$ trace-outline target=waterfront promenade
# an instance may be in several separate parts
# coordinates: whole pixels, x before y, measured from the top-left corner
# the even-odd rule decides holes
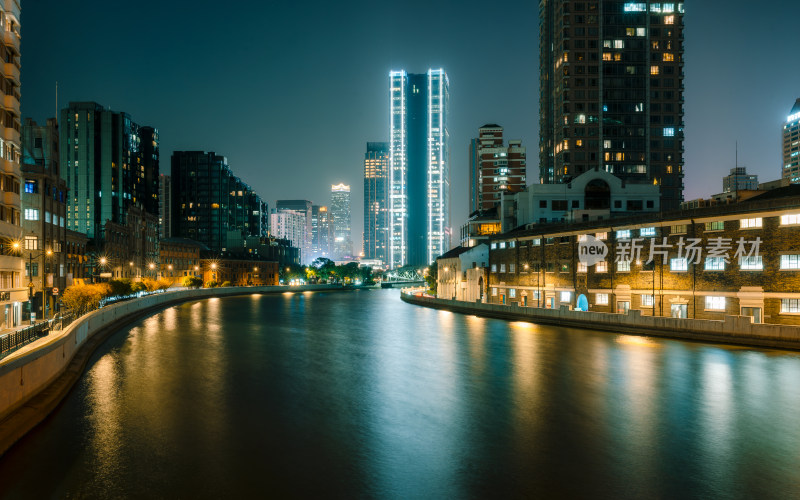
[[[571,310],[567,307],[552,309],[442,299],[410,291],[401,294],[402,300],[408,303],[461,313],[511,320],[527,321],[540,324],[563,326],[678,339],[750,346],[755,347],[800,350],[800,327],[788,325],[754,324],[750,316],[725,316],[725,320],[705,320],[652,316],[642,316],[641,311],[632,309],[626,314],[603,313]]]

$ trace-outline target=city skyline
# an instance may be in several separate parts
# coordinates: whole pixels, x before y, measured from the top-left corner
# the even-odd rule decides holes
[[[432,6],[430,19],[417,20],[419,39],[403,40],[404,27],[411,24],[411,14],[390,11],[385,4],[362,10],[357,2],[340,13],[319,2],[306,7],[285,6],[271,14],[280,21],[269,34],[261,34],[253,9],[232,10],[230,21],[217,27],[220,36],[210,37],[200,31],[178,28],[200,18],[202,4],[177,1],[161,7],[155,17],[148,6],[131,6],[119,23],[102,22],[120,17],[110,5],[87,1],[83,10],[48,0],[27,4],[23,9],[22,114],[41,123],[56,113],[55,82],[59,81],[59,108],[71,100],[95,100],[114,109],[122,109],[160,129],[162,156],[183,148],[225,151],[234,170],[271,204],[280,197],[304,198],[325,204],[327,187],[334,182],[361,183],[363,142],[388,140],[385,75],[393,68],[446,67],[456,92],[452,97],[451,138],[451,227],[457,230],[467,212],[468,143],[476,128],[485,123],[502,123],[509,137],[520,138],[524,144],[538,144],[538,6],[525,2],[505,2],[489,16],[470,15],[471,3]],[[710,5],[688,5],[686,24],[686,189],[683,197],[688,200],[714,193],[721,178],[734,166],[735,142],[739,140],[739,163],[765,182],[780,177],[781,153],[780,138],[788,107],[800,94],[795,84],[800,69],[787,65],[778,80],[773,69],[791,57],[791,13],[799,8],[792,2],[778,2],[786,15],[773,19],[771,12],[748,9],[746,2],[729,2],[721,13]],[[122,40],[141,36],[140,53],[148,53],[147,71],[131,72],[129,59],[120,57]],[[233,91],[224,94],[214,79],[200,81],[201,61],[214,58]],[[480,58],[490,55],[510,76],[496,82],[482,80]],[[354,189],[354,247],[361,247],[363,192]],[[212,95],[225,96],[226,106],[212,118],[205,116],[204,100]],[[81,57],[62,58],[51,48],[68,36]],[[326,86],[315,76],[332,70],[354,76]],[[284,43],[287,32],[298,30],[313,41],[295,46]],[[506,26],[488,38],[474,36],[475,30],[495,22]],[[299,83],[286,90],[272,84],[291,72]],[[300,101],[304,110],[316,109],[315,120],[300,119],[311,114],[288,111]],[[76,34],[68,31],[78,20],[93,27]],[[299,166],[293,152],[301,147],[310,153]],[[355,42],[385,32],[378,43],[362,44]],[[285,164],[298,165],[284,174],[267,177]],[[392,22],[365,22],[391,13]],[[263,136],[272,147],[269,155],[262,155]],[[106,69],[101,79],[93,71],[101,62]],[[436,33],[425,29],[447,18]],[[720,53],[737,53],[737,58],[719,58]],[[750,20],[745,37],[737,34]],[[298,172],[307,182],[297,184]]]

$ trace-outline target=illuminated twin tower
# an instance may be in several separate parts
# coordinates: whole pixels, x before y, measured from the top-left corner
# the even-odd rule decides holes
[[[449,84],[447,76],[443,69],[430,69],[426,74],[410,74],[403,71],[392,71],[390,75],[391,117],[389,155],[389,267],[395,268],[407,265],[429,265],[438,256],[449,250],[450,242],[449,217],[449,141],[447,124]]]

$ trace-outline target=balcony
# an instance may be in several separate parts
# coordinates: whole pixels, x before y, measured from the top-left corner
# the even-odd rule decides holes
[[[11,48],[16,54],[20,54],[20,36],[16,33],[12,31],[3,31],[3,42],[6,46]]]
[[[20,82],[20,68],[16,64],[12,63],[4,63],[4,74],[7,78],[12,79],[18,86]]]
[[[20,208],[20,195],[13,192],[2,192],[2,199],[3,203],[7,206],[15,207]]]
[[[16,116],[20,116],[20,103],[18,99],[13,95],[5,95],[3,99],[3,107],[8,110],[13,112]]]
[[[0,172],[7,174],[11,174],[13,175],[20,176],[20,167],[15,163],[11,161],[7,160],[3,158],[0,158]]]
[[[4,140],[12,142],[16,144],[20,144],[21,139],[20,132],[13,128],[7,127],[2,127],[2,132],[0,135]]]

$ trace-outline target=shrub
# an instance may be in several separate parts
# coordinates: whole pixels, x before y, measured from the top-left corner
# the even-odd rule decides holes
[[[231,286],[231,282],[229,281],[225,281],[219,286],[224,287],[229,287]]]
[[[118,280],[112,280],[107,283],[110,288],[110,296],[124,296],[132,294],[132,284],[130,280],[126,279],[120,279]]]
[[[147,289],[144,283],[140,281],[132,283],[131,288],[132,293],[137,293],[143,291]]]
[[[183,280],[183,286],[188,287],[198,287],[202,286],[203,283],[201,278],[196,276],[186,276]]]
[[[213,280],[211,281],[206,282],[205,287],[208,288],[214,288],[219,286],[219,282]]]
[[[106,283],[83,285],[74,285],[67,288],[63,293],[61,300],[66,307],[74,311],[79,315],[83,314],[98,307],[102,298],[110,291],[111,287]]]

